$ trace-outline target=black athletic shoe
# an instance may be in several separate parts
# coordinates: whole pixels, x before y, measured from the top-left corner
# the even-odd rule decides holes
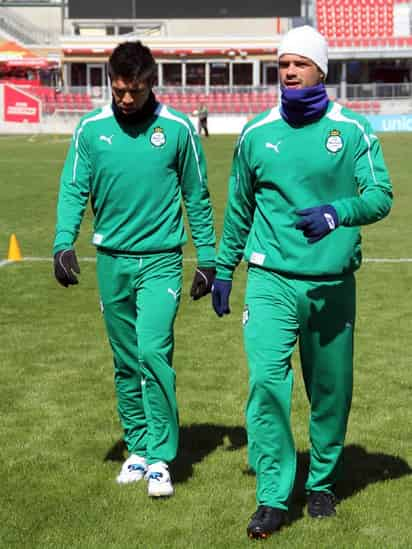
[[[310,491],[307,499],[308,503],[308,511],[309,515],[313,518],[321,518],[333,516],[336,514],[335,506],[336,504],[336,497],[331,493],[323,491]]]
[[[250,539],[265,539],[281,528],[286,522],[286,511],[281,509],[268,506],[260,505],[252,517],[247,529],[247,534]]]

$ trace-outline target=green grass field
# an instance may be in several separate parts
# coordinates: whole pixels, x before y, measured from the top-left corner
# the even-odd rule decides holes
[[[0,548],[147,548],[239,548],[254,545],[244,535],[248,519],[255,510],[255,479],[248,474],[243,410],[247,391],[247,368],[242,346],[241,317],[245,269],[239,268],[235,277],[231,315],[221,320],[214,315],[208,297],[195,304],[188,297],[194,264],[193,245],[186,246],[184,296],[176,325],[175,363],[181,423],[180,453],[172,468],[176,489],[174,499],[149,502],[144,482],[120,488],[114,481],[124,455],[114,396],[111,356],[99,311],[94,262],[81,261],[81,284],[66,290],[57,285],[52,274],[51,253],[58,179],[69,140],[59,136],[0,137],[0,261],[6,258],[10,233],[16,234],[26,261],[0,265],[0,435],[1,463]],[[296,356],[293,420],[299,467],[289,526],[263,544],[291,548],[412,548],[411,406],[412,262],[366,262],[358,274],[358,318],[356,334],[355,387],[345,455],[346,475],[338,489],[341,500],[336,518],[317,522],[306,515],[303,485],[308,463],[308,408]],[[384,221],[363,230],[364,258],[412,258],[410,211],[412,202],[410,167],[411,135],[387,134],[381,138],[394,185],[395,199],[392,214]],[[214,136],[205,142],[217,231],[220,235],[234,137]],[[80,258],[95,255],[90,242],[90,216],[86,217],[76,249]]]

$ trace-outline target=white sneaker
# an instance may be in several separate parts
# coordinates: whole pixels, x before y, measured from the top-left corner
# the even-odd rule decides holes
[[[118,484],[126,484],[136,482],[142,479],[145,475],[147,471],[147,464],[145,458],[137,455],[133,453],[123,464],[120,472],[116,479]]]
[[[164,497],[173,495],[174,491],[169,472],[167,464],[163,462],[157,462],[149,465],[144,479],[148,480],[148,495],[151,497]]]

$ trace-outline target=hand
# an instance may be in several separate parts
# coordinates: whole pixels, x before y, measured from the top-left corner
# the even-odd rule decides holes
[[[71,249],[66,249],[55,253],[54,258],[54,271],[55,277],[59,283],[65,287],[72,285],[78,284],[78,279],[74,273],[80,274],[80,270],[76,256],[75,251]]]
[[[296,229],[302,230],[309,243],[317,242],[339,226],[339,221],[337,213],[335,209],[332,205],[326,205],[322,206],[314,207],[297,211],[297,214],[303,218],[296,224]]]
[[[215,279],[212,288],[212,304],[215,311],[218,316],[221,317],[226,314],[230,314],[229,301],[229,297],[231,292],[232,286],[232,280],[227,280]]]
[[[216,274],[216,268],[209,268],[197,267],[195,273],[191,288],[190,295],[193,299],[193,300],[197,300],[211,292],[212,285]]]

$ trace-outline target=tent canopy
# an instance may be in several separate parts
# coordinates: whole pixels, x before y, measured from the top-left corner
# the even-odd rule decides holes
[[[58,62],[54,60],[50,60],[44,57],[37,56],[36,54],[24,47],[17,44],[17,43],[10,41],[5,42],[0,42],[0,64],[9,69],[17,68],[40,69],[54,68],[58,66]]]

